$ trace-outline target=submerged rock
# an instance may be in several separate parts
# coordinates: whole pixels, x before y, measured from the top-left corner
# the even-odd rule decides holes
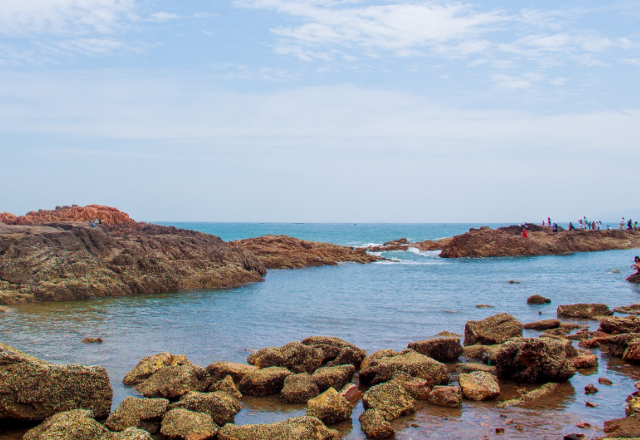
[[[204,413],[191,411],[181,408],[177,408],[169,411],[164,417],[162,421],[161,430],[162,435],[166,436],[172,439],[197,440],[207,440],[215,438],[219,428],[213,421],[211,415]]]
[[[284,386],[281,392],[280,396],[282,400],[288,403],[304,403],[320,394],[320,391],[317,385],[312,379],[311,375],[307,373],[300,373],[298,374],[294,374],[287,376],[284,382]]]
[[[373,386],[363,395],[363,404],[365,409],[375,409],[382,413],[386,420],[390,421],[405,415],[415,412],[416,408],[416,400],[398,384],[392,381]]]
[[[374,359],[370,360],[365,367],[361,368],[359,378],[362,383],[373,385],[391,380],[396,373],[404,372],[414,377],[423,379],[428,382],[430,386],[448,383],[449,376],[446,365],[431,358],[420,354],[412,350],[405,350],[393,356]]]
[[[408,348],[414,350],[419,353],[430,357],[441,362],[450,362],[456,360],[462,354],[463,350],[458,338],[450,337],[443,337],[445,338],[440,338],[424,340],[408,344]]]
[[[320,368],[314,372],[311,378],[317,385],[320,391],[323,392],[332,387],[335,389],[342,389],[347,383],[351,381],[355,373],[355,367],[352,365],[339,365],[341,366],[327,367]]]
[[[458,379],[463,396],[470,400],[478,401],[494,399],[500,395],[500,388],[496,376],[482,371],[477,371],[467,374],[466,373],[460,374]]]
[[[167,352],[163,352],[151,356],[145,357],[130,371],[126,374],[123,380],[123,383],[128,386],[134,386],[142,382],[147,379],[158,370],[166,366],[175,366],[191,364],[185,355],[177,355],[177,356]]]
[[[168,409],[169,400],[160,398],[150,399],[127,396],[119,405],[106,421],[104,426],[113,431],[122,431],[130,427],[139,428],[153,434],[158,432],[162,418]]]
[[[285,379],[294,373],[285,368],[279,367],[270,367],[261,369],[246,374],[240,382],[239,387],[242,394],[259,397],[271,395],[280,393],[284,386]]]
[[[136,386],[136,390],[146,397],[162,397],[172,399],[178,398],[192,391],[197,391],[201,392],[207,390],[210,385],[210,379],[204,368],[191,364],[167,366],[161,368],[144,381]]]
[[[569,357],[574,356],[578,353],[569,341],[562,341],[546,338],[515,338],[504,343],[497,354],[496,361],[498,369],[498,378],[530,383],[547,382],[563,382],[572,377],[576,371]]]
[[[350,402],[343,397],[334,388],[330,388],[323,393],[308,401],[307,415],[319,418],[324,424],[337,424],[350,418],[353,408]]]
[[[243,425],[241,426],[228,424],[221,428],[218,434],[218,440],[339,440],[340,438],[338,431],[329,429],[316,417],[303,416],[289,419],[280,422],[269,424]]]
[[[211,393],[191,392],[181,397],[179,401],[171,405],[170,409],[181,408],[196,412],[209,414],[212,418],[213,422],[221,426],[227,423],[234,423],[235,416],[243,407],[242,403],[237,399],[222,391],[217,391]]]
[[[323,363],[323,351],[296,341],[279,348],[270,347],[259,350],[248,357],[248,363],[256,366],[260,368],[273,367],[281,367],[286,368],[294,373],[306,372],[310,374],[318,368]]]
[[[513,337],[522,336],[523,326],[515,317],[507,313],[501,313],[492,316],[480,321],[468,321],[465,326],[465,336],[464,345],[467,346],[479,344],[486,345],[500,344]]]
[[[112,402],[113,393],[106,370],[101,367],[72,364],[68,365],[54,365],[36,358],[4,344],[0,343],[0,420],[5,419],[20,421],[41,421],[57,413],[77,409],[89,409],[97,418],[104,418],[108,416]]]
[[[386,439],[392,437],[395,433],[395,431],[391,425],[386,419],[381,411],[374,409],[368,409],[361,414],[359,418],[362,430],[368,438],[376,440],[381,439]]]
[[[566,317],[577,318],[592,319],[601,316],[611,316],[613,313],[606,304],[598,303],[577,303],[579,304],[563,305],[558,306],[557,311],[557,317]]]
[[[557,388],[558,384],[556,383],[547,383],[540,387],[523,395],[519,398],[505,401],[499,403],[497,408],[503,408],[517,405],[526,402],[534,400],[544,396],[552,392]]]

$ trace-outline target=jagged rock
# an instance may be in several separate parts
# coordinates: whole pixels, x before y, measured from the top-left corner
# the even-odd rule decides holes
[[[337,424],[350,418],[353,408],[350,402],[343,397],[333,388],[330,388],[316,397],[308,401],[307,415],[319,418],[324,424]]]
[[[467,346],[479,344],[484,345],[490,345],[503,343],[510,338],[515,337],[522,336],[523,327],[521,323],[511,315],[507,313],[502,313],[492,316],[480,321],[468,321],[465,326],[465,336],[464,345]]]
[[[127,428],[121,432],[115,433],[109,431],[102,425],[93,419],[93,413],[88,410],[75,410],[58,413],[50,417],[38,426],[30,430],[24,435],[23,440],[152,440],[148,432],[135,428]]]
[[[398,384],[392,381],[373,386],[363,394],[363,404],[365,409],[375,409],[382,413],[386,420],[390,421],[405,415],[415,412],[416,408],[416,400]]]
[[[626,438],[633,438],[640,437],[640,414],[634,414],[630,416],[618,419],[611,420],[604,423],[604,431],[607,435],[607,437]]]
[[[248,357],[248,363],[256,366],[260,368],[273,367],[281,367],[286,368],[294,373],[306,372],[310,374],[318,368],[323,363],[323,352],[313,347],[297,342],[292,342],[280,348],[270,347],[259,350]]]
[[[362,362],[366,355],[365,351],[352,344],[337,337],[315,336],[303,339],[302,343],[313,347],[322,350],[323,354],[323,362],[328,362],[328,366],[351,364],[358,368],[360,367]]]
[[[206,370],[214,382],[221,380],[229,374],[235,382],[240,382],[245,375],[258,369],[256,366],[230,362],[224,362],[218,361],[212,363],[206,367]]]
[[[163,352],[151,356],[145,357],[130,371],[126,374],[123,380],[123,383],[128,386],[135,386],[147,379],[158,370],[166,366],[174,366],[191,364],[185,355],[177,355],[177,356],[167,352]]]
[[[600,323],[599,331],[609,334],[638,333],[640,333],[640,320],[635,316],[630,316],[626,317],[612,317],[603,319]]]
[[[450,362],[456,360],[462,354],[463,350],[458,338],[448,337],[432,339],[415,342],[408,345],[408,348],[414,350],[419,353],[430,357],[441,362]]]
[[[231,375],[227,375],[223,379],[216,382],[211,385],[208,390],[209,392],[222,391],[239,400],[242,398],[242,395],[235,384],[233,379]]]
[[[136,390],[146,397],[162,397],[172,399],[178,398],[192,391],[197,391],[201,392],[207,390],[210,385],[210,379],[204,368],[191,364],[167,366],[161,368],[144,381],[136,386]]]
[[[527,304],[536,305],[538,305],[547,304],[551,302],[551,300],[540,295],[531,295],[527,300]]]
[[[320,391],[323,392],[329,388],[340,389],[344,387],[347,383],[351,381],[355,373],[355,367],[352,365],[339,365],[341,366],[325,367],[320,368],[313,373],[312,379],[317,385]]]
[[[112,401],[113,393],[106,370],[99,366],[67,365],[54,365],[36,358],[4,344],[0,343],[0,419],[10,419],[18,421],[41,421],[55,414],[75,409],[90,409],[98,418],[105,418],[109,414]]]
[[[557,311],[557,317],[566,317],[577,318],[592,319],[599,316],[611,316],[613,313],[606,304],[598,303],[593,303],[589,304],[585,303],[577,303],[579,304],[563,305],[558,306]]]
[[[500,388],[496,376],[482,371],[477,371],[467,374],[466,373],[460,374],[458,379],[463,396],[470,400],[478,401],[494,399],[500,395]]]
[[[638,392],[634,392],[626,398],[625,412],[626,416],[630,416],[639,412],[640,412],[640,396]]]
[[[365,434],[367,438],[376,440],[381,439],[386,439],[392,437],[395,433],[395,431],[391,425],[386,419],[381,411],[374,409],[368,409],[361,414],[359,418],[362,430]]]
[[[435,386],[432,390],[428,400],[430,404],[444,407],[457,408],[461,407],[462,398],[461,391],[460,387],[452,386]]]
[[[391,380],[396,373],[403,372],[408,374],[414,377],[426,380],[430,386],[447,383],[449,379],[449,375],[445,365],[427,356],[422,355],[412,350],[406,350],[390,357],[384,357],[370,360],[365,367],[360,369],[359,378],[362,383],[373,385]]]
[[[280,396],[282,400],[288,403],[305,403],[310,399],[316,397],[320,392],[319,388],[308,373],[300,373],[298,374],[294,374],[287,376],[284,382],[284,386],[281,392]]]
[[[245,425],[240,426],[228,424],[221,428],[218,434],[218,440],[339,440],[340,438],[338,431],[327,428],[318,418],[314,417],[303,416],[289,419],[280,422],[269,424]]]
[[[243,407],[241,402],[237,399],[222,391],[211,392],[213,393],[190,392],[179,399],[179,401],[171,405],[169,409],[182,408],[195,412],[209,414],[212,418],[213,422],[222,427],[227,423],[234,423],[235,416]]]
[[[122,431],[130,427],[139,428],[153,434],[158,432],[162,418],[168,409],[169,403],[167,399],[158,398],[154,399],[145,399],[127,396],[107,419],[105,425],[110,431]]]
[[[239,384],[239,388],[242,394],[252,396],[266,396],[279,393],[283,389],[285,378],[294,373],[285,368],[279,367],[269,367],[251,372],[245,375]]]
[[[163,418],[161,428],[161,434],[172,439],[197,440],[201,440],[214,439],[220,428],[214,423],[210,414],[190,411],[182,408],[177,408],[169,411]]]
[[[543,330],[555,329],[560,327],[561,321],[557,319],[546,319],[548,320],[543,320],[525,324],[523,326],[524,329]]]
[[[399,385],[416,400],[424,400],[428,399],[431,391],[431,387],[428,381],[421,379],[414,378],[409,375],[405,373],[396,373],[393,378],[392,381]]]
[[[459,373],[471,373],[476,371],[480,371],[495,375],[497,375],[497,367],[478,363],[460,363],[456,365],[456,371]]]
[[[629,333],[627,334],[622,334],[609,337],[606,341],[608,345],[608,351],[611,356],[622,357],[627,348],[629,344],[632,340],[640,338],[640,333]]]
[[[546,338],[515,338],[504,343],[498,352],[496,360],[499,378],[529,383],[546,382],[562,382],[567,380],[575,374],[575,369],[569,357],[575,356],[577,352],[570,341],[562,341]]]

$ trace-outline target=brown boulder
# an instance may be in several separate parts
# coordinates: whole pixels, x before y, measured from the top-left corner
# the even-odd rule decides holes
[[[608,344],[608,352],[611,356],[622,357],[627,348],[629,344],[632,340],[640,338],[640,333],[626,333],[628,334],[623,334],[612,336],[606,339],[606,343]]]
[[[177,355],[177,356],[167,352],[163,352],[151,356],[145,357],[131,370],[126,374],[123,380],[123,383],[128,386],[134,386],[144,381],[161,368],[167,366],[174,366],[191,364],[185,355]]]
[[[374,409],[381,412],[386,420],[390,421],[405,415],[412,413],[416,411],[416,400],[398,384],[392,381],[373,386],[365,392],[362,398],[365,410]]]
[[[558,306],[557,311],[557,317],[563,317],[592,319],[601,316],[611,316],[613,313],[606,304],[598,303],[593,303],[589,304],[585,303],[577,303],[579,304],[563,305]]]
[[[570,360],[573,364],[574,368],[579,369],[593,368],[598,366],[598,356],[590,354],[585,354],[570,358]]]
[[[408,344],[408,348],[414,350],[419,353],[430,357],[441,362],[450,362],[456,360],[462,354],[463,350],[458,338],[448,337],[440,338],[424,340]]]
[[[424,400],[428,399],[431,391],[431,386],[428,381],[421,379],[415,378],[405,373],[398,373],[393,377],[392,381],[399,385],[416,400]]]
[[[230,362],[222,362],[218,361],[212,363],[206,367],[206,370],[214,382],[221,380],[229,374],[235,382],[240,382],[245,375],[258,369],[256,366]]]
[[[112,402],[113,393],[106,370],[101,367],[72,364],[68,365],[54,365],[36,358],[6,345],[0,343],[0,419],[10,419],[18,421],[41,421],[55,414],[76,409],[87,409],[101,419],[108,416]]]
[[[570,359],[578,353],[568,340],[564,342],[547,338],[516,338],[504,343],[497,354],[496,361],[499,378],[529,383],[563,382],[575,375],[575,369]]]
[[[640,362],[640,339],[631,339],[628,344],[623,354],[622,359],[628,362],[636,363]]]
[[[480,371],[495,375],[497,375],[497,367],[478,363],[460,363],[456,365],[456,371],[459,373],[471,373],[476,371]]]
[[[330,388],[323,393],[308,401],[307,416],[316,417],[326,424],[335,424],[349,419],[353,410],[351,403],[343,397],[333,388]]]
[[[527,304],[535,305],[539,305],[551,303],[551,300],[540,295],[531,295],[527,300]]]
[[[306,372],[310,374],[318,368],[323,363],[323,352],[313,347],[305,345],[299,342],[292,342],[280,348],[270,347],[259,350],[248,357],[248,363],[256,366],[260,368],[275,367],[281,367],[286,368],[294,373]]]
[[[284,386],[281,392],[280,396],[282,400],[288,403],[305,403],[310,399],[316,397],[320,392],[319,388],[308,373],[300,373],[298,374],[294,374],[287,376],[284,382]]]
[[[396,373],[404,372],[414,377],[426,380],[430,386],[447,383],[449,379],[449,375],[445,365],[427,356],[422,355],[412,350],[405,350],[393,356],[376,359],[372,359],[366,366],[360,370],[359,377],[361,383],[369,384],[373,385],[391,380]]]
[[[543,330],[555,329],[560,327],[561,321],[557,319],[550,319],[546,320],[543,320],[525,324],[523,326],[524,329]]]
[[[213,421],[211,415],[199,412],[194,412],[181,408],[171,410],[163,417],[161,428],[161,434],[172,439],[195,440],[202,440],[215,439],[217,433],[219,428]]]
[[[460,374],[458,379],[462,394],[466,398],[470,400],[479,401],[494,399],[500,395],[500,388],[496,376],[482,371],[476,371],[471,373],[466,373]]]
[[[392,437],[395,433],[395,431],[391,425],[386,419],[381,411],[373,409],[368,409],[361,414],[359,418],[362,430],[365,434],[367,438],[375,440],[382,439],[386,439]]]
[[[366,355],[365,351],[352,344],[337,337],[318,336],[314,336],[303,339],[302,343],[313,347],[322,350],[323,354],[323,362],[328,362],[328,366],[351,364],[359,368]]]
[[[237,399],[222,391],[211,392],[213,393],[190,392],[179,399],[179,401],[171,405],[169,409],[181,408],[195,412],[209,414],[212,418],[213,422],[222,427],[227,423],[234,423],[235,416],[243,407],[242,403]]]
[[[285,368],[279,367],[269,367],[251,372],[245,375],[239,384],[240,392],[244,395],[254,396],[258,397],[271,395],[280,393],[284,386],[285,379],[294,373]]]
[[[640,414],[634,414],[630,416],[618,419],[611,420],[604,423],[604,431],[607,435],[607,437],[626,438],[635,438],[640,437]]]
[[[640,320],[635,316],[630,316],[626,317],[614,317],[604,318],[600,323],[599,331],[609,334],[638,333],[640,333]]]
[[[521,323],[511,315],[507,313],[502,313],[492,316],[480,321],[468,321],[465,326],[465,336],[464,345],[467,346],[479,344],[484,345],[491,345],[503,343],[510,338],[515,337],[522,336],[523,327]]]
[[[321,393],[332,387],[337,390],[343,388],[347,383],[351,381],[355,373],[355,367],[352,365],[338,365],[340,366],[328,367],[322,367],[315,371],[311,377],[317,385]]]
[[[462,398],[460,387],[452,386],[434,386],[428,400],[430,404],[443,407],[458,408],[461,406]]]
[[[303,416],[289,419],[280,422],[268,424],[244,425],[240,426],[228,424],[221,428],[218,434],[218,440],[339,440],[340,438],[338,431],[327,428],[318,418],[314,417]]]
[[[158,432],[162,418],[167,411],[169,404],[169,400],[160,398],[154,399],[145,399],[127,396],[109,416],[105,423],[105,427],[112,431],[122,431],[130,427],[139,428],[153,434]]]
[[[242,398],[242,394],[238,389],[231,375],[227,375],[223,379],[216,382],[211,385],[208,390],[209,392],[222,391],[239,400]]]
[[[192,391],[197,391],[201,392],[207,390],[210,385],[210,379],[204,368],[191,364],[167,366],[161,368],[154,373],[147,379],[136,386],[136,390],[146,397],[162,397],[172,399],[178,398]]]
[[[361,371],[362,370],[366,369],[372,361],[380,359],[386,357],[390,357],[395,356],[400,353],[390,349],[382,349],[384,350],[379,350],[365,357],[360,367]]]

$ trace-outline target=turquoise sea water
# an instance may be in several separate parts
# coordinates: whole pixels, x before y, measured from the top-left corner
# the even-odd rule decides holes
[[[640,288],[625,281],[637,249],[545,257],[447,260],[439,258],[437,252],[387,252],[382,255],[397,260],[364,265],[347,263],[332,267],[269,271],[264,282],[225,290],[177,292],[142,296],[13,306],[9,313],[0,314],[0,341],[55,363],[76,363],[102,365],[109,371],[115,393],[114,406],[135,390],[122,386],[121,379],[142,357],[164,351],[187,355],[192,362],[204,366],[218,360],[245,362],[250,350],[281,345],[313,335],[339,336],[371,352],[383,348],[404,349],[408,344],[445,330],[463,334],[465,321],[482,319],[498,312],[509,312],[523,322],[554,317],[557,305],[581,302],[604,302],[613,307],[640,302]],[[560,433],[581,432],[595,437],[605,420],[624,416],[624,398],[634,390],[633,383],[640,378],[640,370],[600,353],[600,369],[578,374],[549,398],[520,408],[497,410],[493,402],[465,402],[461,410],[450,410],[423,405],[417,414],[395,421],[399,439],[435,438],[478,438],[495,435],[495,427],[505,425],[504,415],[525,427],[522,432],[507,426],[509,438],[558,438]],[[269,234],[285,234],[301,238],[352,246],[379,243],[406,236],[410,241],[448,237],[481,225],[459,224],[274,224],[171,223],[176,226],[211,233],[230,240]],[[237,423],[264,423],[304,414],[304,406],[283,404],[277,398],[245,399],[246,408],[235,418]],[[362,410],[361,402],[354,412],[354,420],[337,426],[348,439],[363,439],[356,417]],[[528,306],[525,299],[536,293],[553,299],[550,305]],[[601,391],[594,396],[585,396],[583,387],[592,381]],[[88,336],[105,338],[103,344],[83,344],[79,341]],[[516,384],[503,383],[503,390],[506,397],[515,395]],[[616,386],[597,385],[599,376],[611,378]],[[595,426],[586,431],[574,426],[583,420]],[[585,399],[598,404],[598,408],[585,408]],[[595,330],[598,322],[581,321]],[[491,309],[475,308],[479,304],[492,305]]]

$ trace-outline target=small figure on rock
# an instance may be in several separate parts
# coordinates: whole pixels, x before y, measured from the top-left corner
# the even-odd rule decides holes
[[[640,258],[639,256],[635,256],[634,260],[634,264],[630,267],[635,270],[636,270],[636,274],[640,274]]]
[[[554,223],[553,226],[552,231],[553,233],[557,233],[558,231],[558,227],[556,223]]]
[[[571,232],[571,230],[576,230],[575,226],[571,223],[573,222],[570,222],[568,228]]]

